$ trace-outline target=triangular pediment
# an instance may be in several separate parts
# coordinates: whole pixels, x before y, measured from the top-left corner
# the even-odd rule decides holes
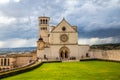
[[[65,28],[65,32],[76,32],[76,31],[63,17],[63,20],[50,32],[63,32],[63,30],[64,32],[63,27]]]

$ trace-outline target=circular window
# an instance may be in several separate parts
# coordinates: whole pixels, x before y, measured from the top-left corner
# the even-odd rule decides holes
[[[65,31],[66,29],[66,27],[64,25],[62,28],[62,31]]]
[[[62,42],[66,42],[68,40],[68,36],[66,34],[62,34],[60,37],[60,39]]]

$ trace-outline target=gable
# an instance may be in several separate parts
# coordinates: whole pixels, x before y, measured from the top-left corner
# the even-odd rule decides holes
[[[65,27],[65,32],[76,32],[76,31],[63,17],[63,20],[50,32],[63,32],[64,30]],[[64,27],[64,28],[63,29],[63,27]]]

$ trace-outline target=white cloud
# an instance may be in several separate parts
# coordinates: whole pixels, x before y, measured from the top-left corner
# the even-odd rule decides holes
[[[0,24],[10,24],[15,22],[16,20],[16,18],[12,17],[10,17],[0,16]]]
[[[65,5],[65,7],[70,9],[75,7],[75,6],[79,5],[79,0],[66,0]]]
[[[65,18],[68,17],[70,14],[77,13],[75,12],[77,7],[80,3],[79,0],[66,0],[62,1],[62,4],[61,5],[63,9],[63,11],[64,12],[55,14],[59,16],[59,19],[63,18],[64,16]],[[55,19],[55,21],[56,21],[56,20]],[[58,20],[57,19],[57,21],[58,21]]]
[[[11,0],[0,0],[0,4],[4,4],[9,2]]]
[[[20,2],[20,0],[13,0],[16,2]]]
[[[4,41],[0,41],[0,48],[8,48],[21,47],[31,47],[36,46],[36,39],[32,38],[34,39],[21,39],[17,38],[15,39],[11,39]]]
[[[103,38],[99,38],[95,37],[97,38],[85,38],[79,39],[78,43],[79,41],[79,44],[88,44],[93,45],[94,44],[98,44],[111,43],[116,43],[120,41],[118,40],[120,39],[111,37]]]
[[[20,0],[0,0],[0,4],[5,4],[11,2],[9,1],[20,2]]]
[[[61,1],[59,0],[55,0],[56,3],[59,3]]]
[[[3,41],[0,41],[0,48],[2,48],[4,43]]]
[[[20,17],[22,18],[17,18],[18,21],[19,19],[19,23],[26,23],[31,21],[31,18],[25,17]]]

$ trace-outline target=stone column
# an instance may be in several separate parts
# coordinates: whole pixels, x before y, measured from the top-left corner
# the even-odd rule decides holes
[[[1,57],[1,66],[3,66],[3,59]]]

